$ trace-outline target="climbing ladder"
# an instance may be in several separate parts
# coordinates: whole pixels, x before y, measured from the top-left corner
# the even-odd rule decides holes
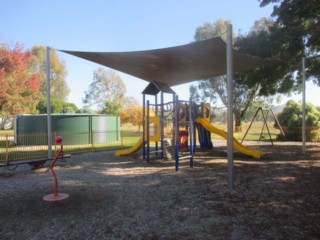
[[[168,160],[172,160],[173,159],[172,152],[173,148],[172,147],[172,139],[168,138],[165,138],[163,142],[164,146],[164,152]]]

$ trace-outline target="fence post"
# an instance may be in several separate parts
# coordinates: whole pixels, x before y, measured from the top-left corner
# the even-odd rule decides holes
[[[9,153],[8,146],[9,148],[8,139],[8,132],[6,135],[6,161],[8,164],[9,158]]]
[[[124,143],[123,138],[123,132],[124,131],[120,130],[120,135],[121,145],[122,147]]]
[[[94,141],[93,140],[94,134],[92,130],[90,132],[91,137],[90,135],[91,141],[91,151],[94,152]]]
[[[54,143],[54,151],[56,155],[57,149],[57,144],[55,140]],[[57,133],[56,135],[56,130],[53,134],[54,138],[53,136],[53,139],[56,139]],[[51,137],[51,136],[50,135],[50,137]]]

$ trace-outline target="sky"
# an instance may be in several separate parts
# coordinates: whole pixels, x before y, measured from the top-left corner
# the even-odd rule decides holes
[[[255,21],[263,17],[271,17],[273,5],[261,8],[258,0],[175,0],[57,0],[53,1],[39,0],[1,0],[0,29],[0,43],[6,43],[13,47],[16,43],[21,43],[25,49],[30,49],[36,45],[48,46],[54,49],[84,51],[117,52],[146,50],[170,47],[187,44],[193,41],[196,28],[207,22],[212,23],[219,19],[226,19],[231,20],[234,32],[245,34],[249,32]],[[85,93],[93,79],[93,72],[102,66],[64,53],[58,52],[59,56],[65,63],[68,73],[66,81],[71,91],[67,99],[68,102],[75,103],[80,109],[83,105],[82,100]],[[142,80],[117,71],[128,89],[126,95],[133,97],[142,102],[142,92],[148,83]],[[308,82],[306,92],[306,100],[317,105],[317,97],[319,93],[319,88]],[[173,87],[180,99],[188,100],[189,96],[189,83]],[[301,100],[301,95],[293,96],[296,101]],[[287,101],[288,97],[282,100]]]

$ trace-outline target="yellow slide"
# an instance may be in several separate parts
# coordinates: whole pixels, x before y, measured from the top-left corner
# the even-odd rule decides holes
[[[129,155],[134,153],[135,152],[139,150],[143,147],[144,143],[143,145],[143,138],[141,137],[135,145],[129,148],[121,150],[117,150],[115,153],[115,156]]]
[[[233,139],[233,147],[240,152],[245,153],[243,154],[249,155],[255,158],[261,158],[261,157],[263,154],[263,152],[255,149],[253,149],[246,147],[234,138]],[[227,132],[224,131],[213,126],[208,119],[204,118],[199,118],[195,120],[197,121],[196,122],[201,124],[204,128],[212,133],[219,135],[226,139],[227,139],[228,135]]]

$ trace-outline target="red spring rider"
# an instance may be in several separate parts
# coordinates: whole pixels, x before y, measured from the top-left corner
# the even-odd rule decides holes
[[[55,138],[55,142],[60,144],[61,147],[58,153],[57,153],[50,166],[50,170],[54,178],[54,193],[52,194],[45,195],[43,198],[43,200],[48,201],[58,201],[63,200],[69,197],[69,195],[65,193],[59,193],[58,190],[58,180],[56,175],[53,169],[56,162],[58,158],[61,154],[63,150],[62,139],[63,141],[62,137],[58,136],[56,137]]]

